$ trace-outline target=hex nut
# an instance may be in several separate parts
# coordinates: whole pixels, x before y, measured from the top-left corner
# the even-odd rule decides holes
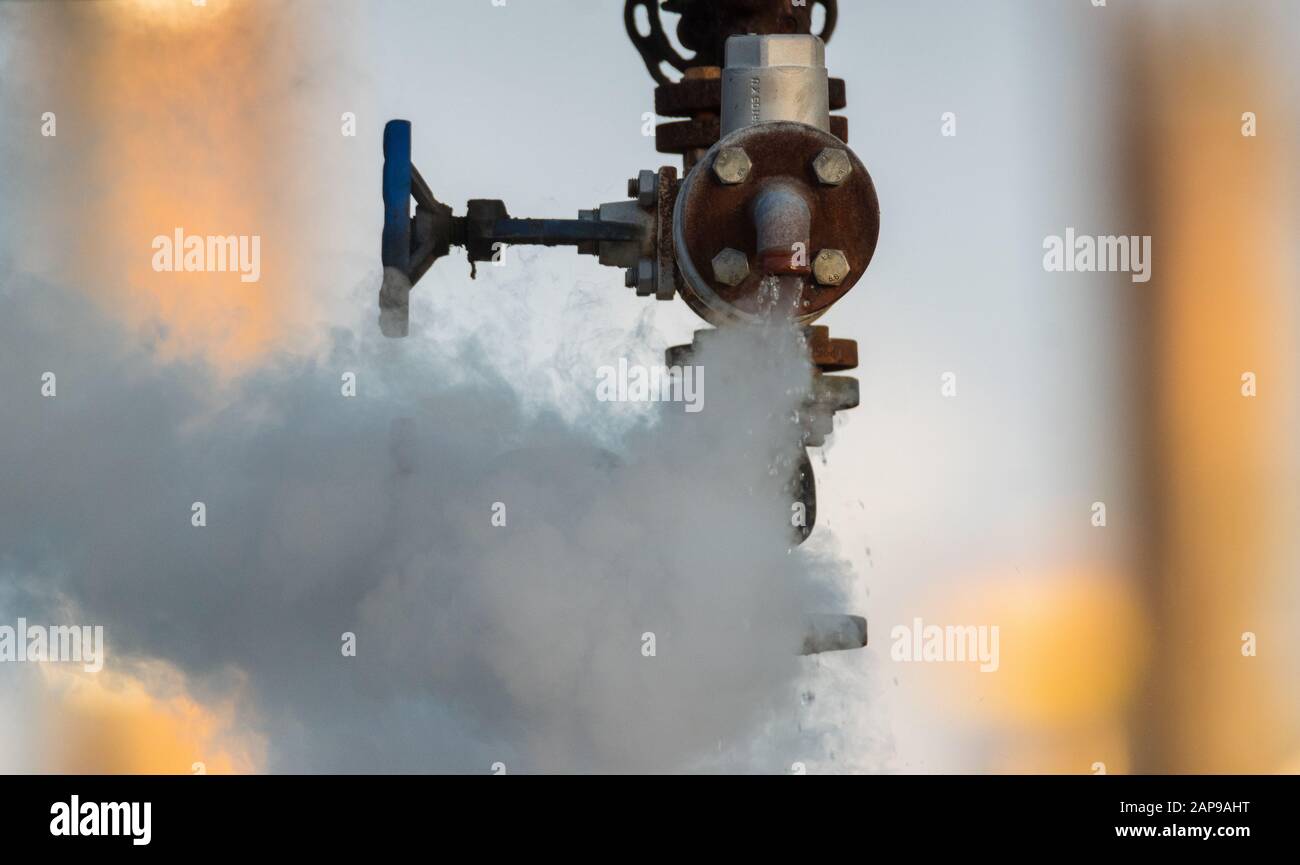
[[[716,155],[713,162],[713,171],[718,180],[723,184],[732,185],[743,183],[748,176],[752,167],[751,161],[744,149],[737,147],[724,147]]]
[[[654,207],[658,203],[659,185],[659,177],[658,172],[650,170],[641,170],[636,183],[636,193],[630,197],[636,198],[640,206],[644,208]]]
[[[814,172],[821,183],[826,185],[835,186],[840,184],[849,177],[852,172],[852,164],[847,151],[839,148],[824,148],[813,161]]]
[[[749,275],[749,263],[744,253],[733,248],[725,248],[712,259],[712,266],[715,280],[728,286],[735,287],[745,280]]]
[[[823,249],[816,256],[813,263],[813,273],[816,280],[819,284],[829,286],[837,286],[843,283],[850,273],[850,265],[844,252],[837,249]]]
[[[657,273],[657,265],[652,259],[643,258],[639,261],[637,270],[636,291],[637,295],[643,297],[655,294]]]

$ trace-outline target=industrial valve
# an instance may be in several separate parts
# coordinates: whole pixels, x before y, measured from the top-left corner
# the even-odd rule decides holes
[[[464,247],[471,263],[494,260],[505,245],[573,245],[582,253],[597,255],[602,263],[628,269],[630,281],[643,260],[656,261],[662,254],[658,248],[658,218],[664,210],[660,192],[675,186],[676,169],[644,172],[630,183],[631,201],[614,202],[579,212],[578,219],[521,219],[510,217],[503,201],[492,199],[470,199],[464,216],[456,217],[449,206],[438,201],[411,160],[411,123],[394,119],[385,126],[383,189],[385,217],[382,241],[383,280],[379,298],[381,330],[387,337],[405,337],[409,329],[409,293],[435,260],[448,254],[452,246]],[[672,299],[672,281],[654,278],[635,283],[639,292]]]
[[[861,280],[874,255],[879,232],[879,203],[869,171],[848,145],[848,122],[831,113],[846,106],[844,81],[828,78],[824,49],[837,20],[835,0],[792,5],[785,0],[626,0],[624,23],[656,82],[656,111],[672,119],[656,127],[657,150],[682,156],[684,177],[673,166],[641,171],[629,181],[627,199],[579,211],[577,219],[523,219],[511,217],[501,200],[470,200],[462,217],[437,200],[411,161],[411,125],[403,120],[390,121],[384,131],[384,276],[379,298],[381,328],[387,337],[407,335],[410,291],[435,260],[462,246],[471,263],[491,260],[508,244],[570,245],[624,271],[624,283],[641,296],[682,300],[713,328],[756,327],[777,319],[801,328],[814,375],[795,433],[803,448],[823,445],[837,413],[858,405],[857,379],[833,374],[857,367],[857,345],[852,340],[831,338],[828,328],[813,323]],[[815,629],[805,652],[865,645],[866,623],[858,617],[839,617],[834,625]],[[805,451],[789,486],[809,517],[795,537],[800,542],[811,533],[816,513],[812,467]],[[696,53],[690,61],[680,56],[664,33],[659,6],[678,15],[678,40]],[[697,330],[694,343],[667,349],[669,366],[686,364],[714,329]],[[822,6],[825,18],[819,34],[812,34],[812,6]],[[683,73],[672,82],[663,71],[665,64]],[[649,17],[646,31],[637,25],[638,11]]]

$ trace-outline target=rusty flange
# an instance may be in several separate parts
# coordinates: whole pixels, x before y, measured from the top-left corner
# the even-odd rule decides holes
[[[658,115],[666,117],[690,117],[700,113],[721,114],[722,91],[720,74],[709,77],[688,75],[681,80],[660,85],[655,89],[655,108]],[[828,102],[830,111],[842,110],[847,106],[845,79],[829,78],[828,83]]]
[[[693,310],[712,324],[761,322],[765,305],[789,308],[799,323],[811,323],[858,282],[874,254],[879,232],[879,205],[874,185],[865,166],[843,143],[830,134],[802,123],[776,122],[742,128],[715,144],[681,184],[673,218],[675,250],[683,282],[678,288]],[[805,280],[800,297],[784,297],[799,280],[783,280],[780,298],[765,298],[764,274],[751,207],[755,198],[771,180],[784,180],[798,185],[808,203],[811,219],[811,235],[805,252],[811,265],[822,251],[839,251],[847,258],[848,270],[833,283]],[[726,248],[740,251],[750,260],[749,275],[733,285],[716,279],[708,263]],[[741,182],[724,182],[712,168],[720,153],[732,155],[742,150],[751,164]],[[846,161],[847,173],[832,184],[817,172],[818,159],[827,150]]]
[[[821,372],[834,372],[850,370],[858,367],[858,349],[856,340],[829,337],[829,327],[819,325],[805,328],[804,332],[808,347],[811,361]]]
[[[697,162],[699,157],[719,139],[721,128],[720,120],[722,92],[720,67],[693,66],[687,69],[682,80],[659,85],[655,92],[656,113],[661,116],[690,118],[660,123],[656,129],[656,148],[658,152],[682,155],[688,171]],[[840,110],[846,106],[845,80],[832,78],[828,83],[828,102],[830,110]],[[848,118],[838,115],[829,117],[831,133],[844,143],[848,143]]]
[[[829,337],[829,327],[819,325],[803,328],[810,361],[821,372],[841,372],[858,367],[858,349],[856,340]],[[668,366],[688,365],[693,362],[693,358],[702,336],[706,339],[715,330],[705,329],[696,332],[694,341],[690,344],[672,346],[667,349],[665,359]]]
[[[860,388],[857,378],[824,373],[851,369],[857,366],[857,346],[855,340],[830,339],[828,327],[817,326],[804,329],[804,336],[814,371],[800,409],[797,424],[801,443],[806,446],[820,447],[834,430],[834,414],[854,408],[859,404]],[[695,332],[692,344],[670,346],[665,353],[665,364],[670,367],[693,365],[702,346],[717,333],[717,329],[702,329]]]
[[[718,140],[721,128],[720,119],[715,116],[700,116],[689,120],[680,120],[661,123],[656,128],[656,150],[661,153],[678,154],[685,154],[692,150],[701,150],[709,148]],[[834,115],[829,118],[831,132],[842,144],[849,141],[848,118],[840,115]]]
[[[672,231],[672,216],[679,185],[677,171],[674,167],[660,167],[656,192],[656,246],[655,295],[658,300],[669,301],[675,297],[677,281]]]

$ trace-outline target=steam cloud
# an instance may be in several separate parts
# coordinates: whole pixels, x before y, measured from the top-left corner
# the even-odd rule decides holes
[[[230,382],[198,360],[171,360],[60,279],[34,276],[3,252],[16,235],[17,181],[1,185],[6,211],[0,223],[0,614],[103,624],[110,668],[116,659],[161,658],[181,668],[197,693],[218,692],[236,670],[249,691],[242,722],[269,742],[268,771],[482,771],[498,760],[513,771],[788,771],[793,761],[870,764],[880,743],[856,741],[843,723],[862,696],[861,660],[828,662],[842,700],[819,710],[812,685],[824,662],[796,657],[807,612],[847,612],[840,563],[789,543],[789,426],[810,372],[782,329],[717,341],[697,359],[706,371],[705,411],[687,415],[675,404],[643,417],[592,398],[579,405],[539,406],[523,398],[482,345],[415,332],[405,342],[384,342],[371,318],[378,267],[356,294],[357,319],[335,329],[321,350],[279,354]],[[11,665],[0,673],[0,690],[15,696],[26,688]],[[191,502],[207,505],[207,527],[191,527]],[[57,398],[39,393],[44,371],[57,373]],[[340,395],[343,372],[357,374],[357,397]],[[357,657],[340,652],[342,633],[356,634]],[[506,505],[506,527],[491,525],[493,503]],[[654,634],[655,655],[643,655],[646,633]]]
[[[812,579],[807,554],[791,552],[778,441],[808,371],[777,335],[740,337],[699,359],[712,374],[706,411],[691,416],[670,405],[658,420],[632,427],[614,454],[551,413],[528,413],[509,385],[465,348],[386,343],[338,329],[326,357],[280,360],[221,391],[202,365],[159,365],[74,293],[9,274],[0,324],[4,400],[0,545],[5,551],[5,609],[52,615],[68,603],[107,630],[109,655],[163,656],[199,678],[234,667],[250,675],[259,719],[279,770],[481,770],[487,757],[532,770],[669,770],[689,767],[749,732],[793,693],[803,612],[842,609],[829,577]],[[49,368],[58,371],[58,397],[41,397],[38,382]],[[340,371],[357,372],[359,397],[341,396]],[[191,502],[206,503],[208,527],[190,526]],[[358,657],[342,657],[340,634],[357,634]],[[506,505],[506,527],[491,525],[492,504]],[[655,634],[655,656],[642,654],[644,633]]]

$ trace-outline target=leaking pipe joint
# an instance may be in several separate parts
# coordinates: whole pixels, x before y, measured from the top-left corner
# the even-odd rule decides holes
[[[807,199],[797,183],[782,179],[767,180],[753,200],[750,209],[750,216],[756,230],[757,248],[760,265],[764,273],[775,275],[806,274],[810,272],[808,247],[811,231],[811,214]]]

